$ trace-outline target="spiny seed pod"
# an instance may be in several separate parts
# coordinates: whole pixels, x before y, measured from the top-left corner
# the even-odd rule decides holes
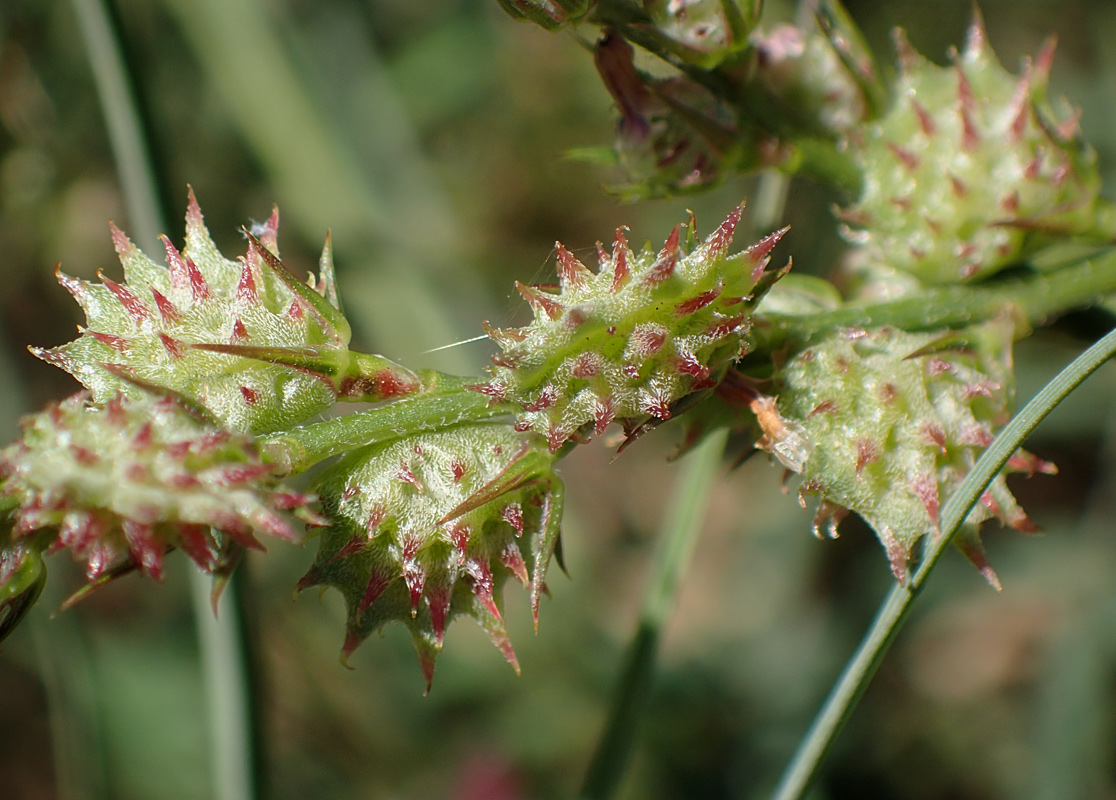
[[[530,590],[535,622],[549,562],[557,546],[564,491],[561,483],[551,470],[553,459],[539,439],[498,424],[469,424],[368,447],[350,454],[322,475],[317,485],[324,511],[334,522],[323,532],[316,561],[298,588],[327,584],[342,591],[348,612],[347,634],[342,652],[345,659],[366,637],[396,619],[411,630],[429,690],[437,655],[442,648],[447,624],[455,615],[473,616],[517,670],[518,666],[500,612],[502,583],[511,574]]]
[[[757,411],[767,437],[760,443],[773,451],[787,467],[801,474],[800,500],[811,494],[821,496],[813,531],[820,537],[824,527],[832,537],[847,510],[855,511],[871,525],[883,545],[896,578],[904,581],[914,545],[925,535],[938,535],[938,511],[1009,417],[1013,397],[1010,322],[995,321],[959,334],[911,334],[888,328],[870,330],[852,329],[799,353],[784,367],[778,404]],[[1022,532],[1035,529],[1008,489],[1003,472],[991,483],[955,538],[958,546],[996,588],[1000,584],[986,560],[979,536],[979,525],[991,516]],[[1053,466],[1019,450],[1003,471],[1054,472]]]
[[[914,50],[900,30],[895,35],[901,70],[890,111],[865,129],[863,137],[852,142],[863,176],[861,195],[857,203],[838,214],[851,226],[844,231],[850,241],[868,250],[870,259],[910,273],[929,283],[950,283],[985,276],[1018,260],[1042,242],[1043,233],[1060,235],[1088,232],[1094,224],[1100,181],[1093,150],[1079,139],[1076,112],[1056,113],[1045,98],[1054,45],[1048,44],[1018,79],[1004,70],[988,46],[983,22],[977,14],[969,31],[966,47],[949,68],[932,65]]]
[[[75,375],[102,404],[118,392],[140,396],[135,380],[171,389],[199,403],[230,429],[258,434],[295,425],[332,406],[337,399],[380,400],[407,394],[420,388],[416,375],[378,356],[370,356],[349,351],[350,328],[338,304],[329,239],[320,260],[320,278],[307,287],[277,259],[277,209],[257,237],[248,233],[248,254],[235,263],[224,258],[213,243],[191,189],[186,217],[186,245],[181,253],[165,236],[166,267],[147,258],[119,229],[112,228],[114,244],[125,271],[122,285],[102,275],[100,285],[58,273],[58,281],[74,295],[88,317],[82,337],[54,349],[30,348],[33,354]]]
[[[255,534],[262,533],[294,541],[297,532],[281,511],[295,511],[305,520],[323,521],[307,509],[312,498],[277,486],[251,437],[220,428],[199,409],[180,398],[145,394],[136,399],[118,394],[102,405],[92,403],[84,392],[22,420],[22,437],[0,453],[0,505],[9,509],[12,547],[51,552],[68,547],[76,558],[86,562],[88,577],[95,585],[134,569],[159,580],[167,552],[181,548],[204,572],[219,572],[244,548],[263,549]]]
[[[661,251],[632,252],[622,231],[617,232],[611,256],[598,244],[600,271],[593,273],[560,244],[556,245],[560,286],[557,295],[539,287],[516,285],[535,313],[534,322],[521,329],[485,329],[503,349],[489,369],[491,380],[475,388],[498,402],[514,402],[521,407],[516,428],[542,433],[553,453],[584,428],[600,435],[612,421],[622,422],[629,434],[645,421],[668,419],[679,399],[716,384],[718,372],[743,352],[753,309],[768,288],[790,268],[765,273],[769,253],[786,229],[773,233],[737,256],[727,255],[743,207],[738,207],[706,241],[697,243],[692,218],[684,239],[677,225]]]

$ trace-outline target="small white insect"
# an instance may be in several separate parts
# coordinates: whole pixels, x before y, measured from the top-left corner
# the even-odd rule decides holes
[[[756,443],[757,447],[771,453],[787,468],[797,473],[801,473],[815,445],[798,423],[781,417],[776,407],[777,397],[759,396],[749,404],[756,417],[765,435]]]

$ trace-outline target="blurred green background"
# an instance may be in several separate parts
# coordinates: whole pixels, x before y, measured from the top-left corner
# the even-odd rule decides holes
[[[237,229],[280,205],[283,257],[298,271],[313,268],[326,230],[331,228],[341,288],[358,346],[412,365],[475,374],[492,351],[484,342],[424,352],[526,316],[512,281],[552,281],[555,238],[586,258],[623,223],[637,240],[662,238],[690,207],[708,231],[755,186],[738,179],[706,195],[623,208],[601,188],[615,176],[562,157],[568,149],[610,142],[615,117],[588,55],[575,38],[512,22],[492,0],[121,0],[116,4],[137,86],[154,124],[153,145],[178,220],[191,183],[217,242],[229,256],[244,248]],[[398,625],[360,648],[349,672],[338,663],[343,616],[338,595],[290,597],[313,551],[277,545],[248,562],[250,623],[258,645],[267,797],[507,799],[572,797],[600,731],[635,616],[653,538],[676,468],[668,460],[674,440],[666,428],[616,460],[602,444],[582,448],[560,467],[570,494],[564,536],[569,578],[556,572],[534,636],[525,593],[509,586],[505,613],[524,674],[516,676],[475,625],[453,625],[428,698],[408,634]],[[995,595],[958,554],[947,558],[857,712],[817,790],[818,798],[1116,798],[1116,456],[1115,373],[1104,369],[1039,429],[1029,449],[1059,464],[1062,473],[1013,485],[1044,534],[1032,538],[994,530],[985,539],[1006,590]],[[891,575],[871,532],[850,519],[836,542],[817,542],[792,494],[779,494],[779,471],[758,457],[723,475],[664,645],[661,668],[622,798],[749,798],[770,788],[888,587]],[[184,559],[176,559],[163,585],[126,579],[53,620],[49,609],[82,579],[76,567],[57,555],[46,599],[0,651],[0,798],[191,800],[212,796],[201,677]],[[118,275],[106,220],[129,227],[73,4],[36,0],[0,2],[0,426],[10,439],[19,415],[76,390],[72,379],[28,355],[26,344],[56,345],[72,337],[81,312],[51,275],[55,262],[73,276]],[[1082,125],[1112,177],[1116,149],[1116,3],[1015,1],[982,3],[992,44],[1009,69],[1053,32],[1060,42],[1052,89],[1084,109]],[[968,1],[848,3],[884,62],[890,61],[889,29],[898,24],[935,61],[962,40],[972,7]],[[785,213],[793,229],[775,253],[801,270],[825,274],[840,255],[825,189],[795,183]],[[1095,320],[1079,316],[1029,339],[1017,351],[1020,398],[1027,399],[1096,332]],[[771,2],[771,15],[789,19],[793,9]]]

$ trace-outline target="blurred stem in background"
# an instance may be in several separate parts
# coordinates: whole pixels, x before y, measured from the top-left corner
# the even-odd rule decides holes
[[[464,237],[450,205],[416,144],[417,138],[367,33],[367,22],[357,5],[323,5],[307,16],[297,31],[279,7],[265,6],[258,0],[161,0],[179,25],[210,83],[225,100],[225,109],[273,184],[279,201],[308,240],[320,240],[330,228],[346,296],[372,299],[375,307],[351,316],[377,352],[389,352],[405,362],[424,351],[471,336],[475,322],[454,318],[454,309],[485,308],[486,304],[456,243]],[[452,350],[423,360],[423,365],[447,371],[462,371]],[[338,125],[334,106],[345,109],[349,119]],[[337,96],[332,107],[322,98]]]
[[[727,431],[720,431],[704,441],[688,455],[675,482],[659,535],[658,547],[644,593],[636,630],[632,638],[606,723],[589,766],[581,791],[582,800],[606,800],[614,795],[628,766],[638,730],[651,691],[660,640],[673,611],[700,532],[727,441]],[[776,228],[785,206],[789,184],[787,176],[769,171],[761,175],[752,208],[751,234]]]
[[[211,583],[207,577],[191,569],[191,590],[206,690],[214,796],[220,800],[250,800],[258,795],[260,757],[254,705],[254,688],[248,639],[244,634],[244,609],[238,576],[233,575],[216,605],[211,602]],[[167,230],[167,215],[160,206],[160,181],[148,143],[148,121],[143,118],[133,77],[128,73],[120,27],[107,0],[73,0],[89,56],[134,235],[153,252],[160,233]]]
[[[665,626],[671,616],[705,516],[705,509],[721,463],[728,432],[719,431],[707,439],[688,456],[676,481],[659,536],[658,546],[645,590],[636,631],[632,639],[605,727],[587,772],[580,796],[585,800],[604,800],[614,795],[629,761],[637,732],[650,695],[659,643]]]

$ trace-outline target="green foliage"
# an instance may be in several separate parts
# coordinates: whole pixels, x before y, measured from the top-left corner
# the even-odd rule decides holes
[[[22,437],[0,454],[0,637],[13,630],[44,590],[46,554],[69,548],[91,581],[72,600],[132,570],[160,579],[166,555],[178,549],[221,586],[259,533],[299,540],[289,512],[307,522],[318,553],[297,587],[334,587],[345,604],[343,659],[394,621],[413,639],[428,691],[453,618],[472,617],[518,672],[501,591],[511,576],[528,589],[535,626],[552,556],[558,558],[565,490],[557,463],[617,422],[622,451],[652,429],[681,429],[683,451],[703,440],[700,465],[669,516],[622,691],[586,796],[606,796],[619,782],[661,635],[724,441],[774,455],[801,501],[818,496],[813,532],[836,535],[838,521],[853,512],[876,531],[901,598],[871,631],[831,720],[845,719],[945,545],[953,542],[998,589],[980,534],[989,519],[1025,532],[1035,529],[1004,480],[1010,472],[1054,472],[1052,465],[1021,450],[987,468],[1015,411],[1014,345],[1037,325],[1116,290],[1113,208],[1101,195],[1101,170],[1072,113],[1046,97],[1052,47],[1013,77],[995,59],[978,15],[951,67],[934,66],[897,33],[899,74],[884,79],[866,38],[838,2],[819,2],[812,20],[787,25],[758,3],[498,0],[510,16],[579,38],[616,106],[616,140],[591,152],[621,168],[616,190],[628,200],[730,188],[706,205],[736,205],[746,190],[728,182],[759,170],[820,179],[839,201],[820,225],[850,245],[839,260],[822,250],[795,255],[823,277],[766,269],[785,227],[734,255],[729,248],[739,226],[769,231],[780,224],[769,200],[750,221],[739,205],[708,238],[698,238],[693,214],[657,248],[632,249],[622,227],[591,270],[562,243],[555,246],[559,285],[516,285],[535,317],[522,327],[483,324],[499,350],[482,376],[412,369],[349,348],[364,324],[381,340],[421,348],[443,343],[485,290],[466,265],[476,247],[428,192],[405,189],[428,174],[401,126],[390,155],[350,151],[319,127],[330,115],[303,100],[263,114],[243,82],[226,81],[260,161],[284,176],[322,176],[305,205],[340,216],[354,259],[380,271],[353,272],[343,314],[329,240],[308,283],[278,259],[278,215],[244,233],[248,253],[235,262],[220,254],[191,192],[182,249],[164,237],[166,267],[112,228],[124,280],[58,277],[87,315],[78,340],[31,352],[73,374],[89,391],[26,419]],[[167,0],[177,19],[219,83],[248,51],[281,97],[296,81],[266,24],[244,46],[225,49],[201,20],[243,19],[250,3],[197,9]],[[531,191],[520,197],[496,150],[461,169],[471,203],[459,202],[468,229],[531,202],[571,213],[579,201]],[[496,70],[469,78],[473,98],[444,111],[451,135],[422,133],[424,148],[476,145],[454,115],[499,116],[505,98],[489,90]],[[333,110],[344,116],[365,101],[386,126],[404,117],[368,81]],[[757,528],[780,502],[750,488],[727,516]],[[658,486],[637,484],[609,492],[612,504],[641,506]],[[343,41],[356,27],[348,22],[309,28],[323,41]],[[283,142],[291,108],[310,158]],[[277,483],[320,466],[306,495]],[[562,478],[616,481],[572,460]],[[815,755],[829,749],[839,723],[804,742]],[[595,236],[607,228],[601,210],[585,208]],[[534,75],[542,106],[561,96]],[[405,48],[406,25],[377,44]],[[482,299],[476,319],[497,319],[496,303]],[[353,164],[375,164],[376,179],[354,178]],[[505,149],[538,145],[528,127]],[[368,403],[349,415],[334,414],[340,400]],[[487,50],[462,33],[467,52],[480,59]],[[598,509],[586,515],[594,531],[609,516]],[[494,211],[496,191],[511,192],[503,212]],[[439,290],[461,301],[456,308],[432,299]],[[337,76],[319,62],[319,79],[328,86]],[[978,503],[954,515],[962,496]]]

